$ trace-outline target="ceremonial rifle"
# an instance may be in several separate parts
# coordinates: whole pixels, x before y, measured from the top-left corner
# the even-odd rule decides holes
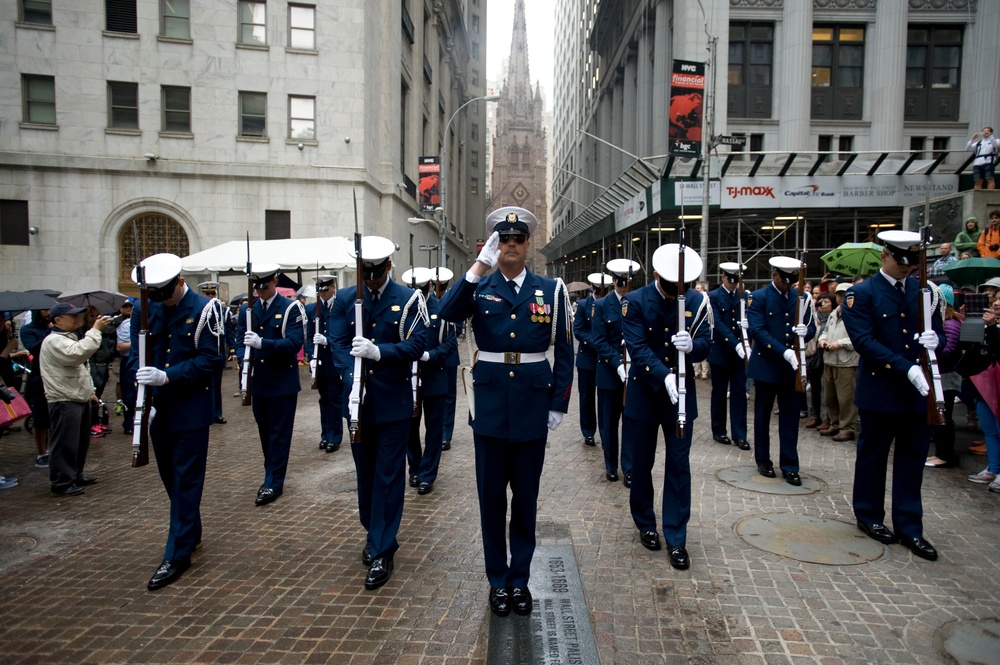
[[[356,356],[354,360],[353,382],[349,398],[349,434],[351,443],[361,443],[360,413],[364,391],[364,379],[362,361],[361,356]],[[364,335],[363,320],[363,279],[362,238],[359,228],[357,208],[356,192],[352,191],[354,202],[356,267],[356,295],[354,307],[355,323],[355,337],[360,337]]]
[[[319,288],[320,284],[319,277],[319,264],[317,261],[316,274],[316,302],[314,307],[315,325],[315,335],[320,334],[320,318],[321,308],[323,301],[320,296]],[[313,343],[313,357],[310,361],[311,379],[312,379],[311,390],[318,390],[317,373],[317,369],[321,362],[319,358],[319,345]]]
[[[244,357],[242,371],[242,385],[241,389],[243,406],[250,406],[252,401],[251,395],[253,372],[253,349],[248,345],[244,344]],[[246,312],[246,331],[253,331],[252,310],[255,300],[251,258],[249,232],[247,232],[247,256],[246,271],[248,282],[248,300]]]
[[[685,224],[683,220],[680,229],[680,239],[678,257],[677,290],[677,333],[686,330],[686,324],[685,309],[686,303],[684,273],[685,269]],[[678,410],[676,431],[678,438],[684,438],[687,417],[686,412],[686,353],[678,350],[677,355],[677,365],[676,369],[677,379],[678,400],[677,404]]]
[[[149,464],[149,428],[151,403],[144,384],[138,383],[137,388],[133,427],[132,456],[132,467],[137,468]],[[133,232],[135,248],[136,269],[136,280],[140,290],[140,329],[137,335],[138,348],[137,353],[139,369],[152,365],[152,349],[148,342],[148,311],[149,307],[148,288],[145,272],[145,267],[141,265],[139,241],[136,222],[133,222]]]
[[[798,281],[797,285],[798,295],[796,302],[795,318],[797,325],[804,325],[804,321],[806,309],[805,301],[804,286],[806,268],[805,255],[806,236],[805,225],[803,221],[803,248],[800,255],[800,261]],[[798,370],[796,374],[795,388],[796,392],[804,393],[808,387],[808,383],[805,353],[805,343],[804,336],[796,335],[796,352],[799,362]]]
[[[414,405],[412,414],[412,418],[419,420],[422,414],[420,389],[421,385],[420,366],[419,358],[418,360],[413,361],[411,371],[411,382],[412,396]],[[413,256],[412,234],[409,248],[410,260],[411,288],[417,290],[415,266]]]
[[[744,358],[745,370],[748,366],[750,355],[750,348],[749,343],[746,337],[746,330],[744,327],[747,321],[746,316],[746,301],[742,277],[743,268],[742,259],[741,230],[742,221],[741,218],[738,222],[738,252],[737,261],[738,265],[737,282],[737,293],[739,300],[739,321],[738,332],[739,344],[744,352]]]
[[[920,364],[930,389],[926,397],[927,407],[927,423],[931,425],[945,425],[944,413],[945,409],[944,394],[940,371],[935,351],[920,345]],[[929,233],[929,226],[923,226],[920,231],[921,236],[919,262],[919,274],[920,296],[918,303],[919,317],[921,324],[921,332],[933,331],[932,320],[933,309],[931,305],[931,290],[928,284],[926,248],[930,240]]]

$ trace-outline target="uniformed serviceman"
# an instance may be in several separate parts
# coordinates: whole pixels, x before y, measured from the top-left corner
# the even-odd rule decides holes
[[[556,430],[568,408],[573,375],[573,353],[568,299],[563,282],[537,276],[524,268],[532,234],[538,225],[535,216],[526,209],[510,206],[491,212],[486,219],[486,231],[491,234],[474,264],[444,297],[439,314],[443,319],[456,322],[469,318],[480,350],[473,371],[475,391],[470,406],[475,451],[476,473],[486,571],[490,586],[489,605],[498,616],[531,614],[532,602],[528,584],[535,543],[536,507],[548,429]],[[507,545],[507,486],[512,492],[509,534],[510,560]],[[554,365],[550,367],[545,354],[554,345]],[[500,269],[486,277],[492,267]]]
[[[306,313],[309,322],[307,335],[311,338],[313,345],[313,356],[310,362],[315,368],[315,381],[319,399],[321,434],[319,449],[331,453],[339,450],[343,436],[343,384],[340,368],[336,367],[330,345],[331,313],[336,293],[334,286],[336,279],[333,275],[319,275],[313,278],[316,283],[317,301],[306,306]]]
[[[385,584],[392,575],[394,555],[399,547],[397,537],[402,515],[406,481],[406,450],[414,404],[411,383],[411,364],[421,357],[426,343],[426,307],[419,293],[392,280],[390,274],[395,244],[384,237],[364,236],[362,240],[363,278],[363,326],[366,336],[356,336],[355,315],[356,285],[338,290],[333,306],[330,339],[337,365],[342,369],[344,384],[344,417],[350,418],[349,393],[353,383],[355,358],[362,358],[364,389],[359,417],[360,441],[351,441],[351,449],[357,475],[359,516],[367,535],[361,558],[368,570],[364,584],[366,589],[373,590]]]
[[[228,420],[223,416],[222,403],[222,370],[226,366],[223,364],[214,379],[215,401],[215,424],[226,424]],[[218,299],[219,282],[213,281],[207,281],[198,284],[198,288],[202,295],[211,300]],[[224,330],[228,330],[232,316],[230,310],[223,302],[216,300],[219,311],[217,316],[223,321]],[[223,341],[223,347],[224,357],[228,357],[228,338],[224,334]]]
[[[251,393],[253,414],[257,424],[264,462],[264,480],[258,490],[255,505],[261,506],[271,503],[281,496],[286,475],[298,393],[301,389],[299,376],[297,354],[303,345],[306,332],[306,317],[302,304],[277,293],[277,264],[254,264],[252,277],[256,294],[252,312],[252,330],[246,330],[246,314],[243,306],[238,317],[239,329],[238,336],[253,349],[251,369],[253,376]]]
[[[855,397],[863,425],[858,438],[853,497],[853,507],[858,527],[873,539],[886,544],[898,541],[918,556],[930,560],[937,560],[937,550],[923,537],[921,487],[924,464],[929,448],[931,431],[926,418],[929,387],[919,360],[920,346],[933,350],[946,343],[939,310],[934,308],[931,330],[923,331],[918,313],[920,293],[918,280],[909,276],[920,261],[920,234],[907,231],[883,231],[877,235],[883,246],[882,267],[876,275],[847,289],[842,310],[842,317],[853,346],[860,356]],[[894,447],[891,518],[894,533],[884,525],[886,476],[890,447]]]
[[[590,338],[591,334],[594,302],[604,294],[604,278],[608,278],[610,285],[610,277],[601,273],[593,273],[588,276],[588,281],[594,289],[582,300],[577,302],[576,311],[573,317],[573,332],[578,342],[576,358],[576,364],[578,379],[577,386],[580,408],[580,426],[585,445],[596,446],[595,435],[597,431],[596,403],[595,399],[597,354]]]
[[[150,420],[149,435],[160,477],[170,501],[170,524],[163,560],[146,586],[152,592],[175,582],[190,566],[192,554],[202,543],[200,507],[205,478],[209,429],[215,418],[215,376],[220,373],[225,359],[224,323],[218,316],[219,311],[209,299],[192,291],[180,275],[182,264],[178,255],[158,254],[141,261],[148,289],[149,309],[147,313],[148,335],[146,343],[151,347],[152,364],[139,369],[139,336],[141,325],[141,306],[137,301],[131,321],[129,366],[135,369],[138,383],[149,386],[155,416]]]
[[[622,258],[609,261],[606,268],[614,277],[614,288],[611,293],[595,302],[591,326],[591,340],[598,357],[596,374],[597,390],[598,426],[602,442],[607,481],[614,482],[618,480],[619,460],[619,430],[623,407],[623,401],[627,377],[626,354],[622,339],[621,318],[622,300],[628,292],[633,277],[642,268],[637,262]],[[632,472],[631,457],[627,445],[620,448],[621,467],[625,487],[631,487]]]
[[[444,374],[446,382],[446,391],[444,399],[442,442],[442,450],[450,450],[454,430],[457,395],[457,380],[458,368],[461,363],[457,341],[457,336],[462,324],[458,324],[441,320],[440,324],[446,336],[455,337],[457,342],[450,350],[444,361]],[[438,266],[430,269],[433,274],[432,285],[435,296],[439,302],[446,292],[454,274],[451,270],[445,267]]]
[[[622,303],[622,334],[631,358],[625,402],[623,432],[632,458],[631,513],[643,546],[653,551],[661,549],[653,503],[654,493],[651,473],[655,458],[658,430],[662,429],[665,440],[665,456],[661,519],[671,566],[682,571],[691,565],[686,546],[686,530],[691,510],[691,492],[690,453],[693,423],[697,416],[696,386],[694,364],[708,357],[712,336],[710,306],[706,295],[689,286],[701,273],[703,262],[695,250],[685,247],[683,276],[679,276],[679,244],[671,243],[660,247],[653,253],[654,282],[626,294]],[[677,352],[685,352],[686,422],[682,433],[678,432],[679,402]],[[679,321],[678,280],[685,294],[684,321]]]
[[[776,476],[770,454],[770,439],[769,434],[770,416],[776,399],[779,407],[779,464],[785,480],[792,485],[801,485],[797,447],[799,411],[802,404],[802,395],[795,390],[799,359],[796,341],[801,338],[803,344],[813,337],[816,332],[812,316],[806,315],[807,324],[796,324],[795,315],[799,293],[792,285],[798,278],[801,262],[793,257],[778,256],[770,259],[769,264],[772,268],[772,282],[750,294],[748,311],[749,331],[753,344],[747,375],[754,380],[755,396],[754,451],[758,471],[762,476],[772,478]]]
[[[709,293],[714,318],[713,343],[708,359],[711,370],[712,387],[711,396],[711,424],[714,442],[729,445],[735,443],[741,450],[750,450],[750,445],[747,439],[747,414],[746,373],[749,348],[749,337],[745,327],[749,325],[741,316],[741,301],[745,301],[747,292],[737,293],[741,272],[746,270],[746,266],[735,262],[720,263],[720,285]],[[727,393],[729,406],[729,417],[732,439],[727,434]]]

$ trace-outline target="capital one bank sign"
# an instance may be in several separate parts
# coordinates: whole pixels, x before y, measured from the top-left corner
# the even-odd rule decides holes
[[[721,192],[721,209],[736,209],[786,208],[791,209],[855,207],[885,207],[902,206],[923,201],[929,188],[931,198],[958,192],[958,176],[950,174],[928,176],[921,175],[901,176],[890,175],[868,176],[797,176],[723,177]]]

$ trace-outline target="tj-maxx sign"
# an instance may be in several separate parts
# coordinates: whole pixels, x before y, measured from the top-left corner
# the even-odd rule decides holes
[[[922,202],[929,187],[930,199],[958,192],[958,175],[902,176],[889,175],[873,176],[801,176],[723,177],[721,192],[721,209],[780,208],[795,209],[806,208],[894,207]]]

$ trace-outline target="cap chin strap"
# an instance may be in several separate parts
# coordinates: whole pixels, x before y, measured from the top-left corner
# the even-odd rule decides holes
[[[370,281],[381,278],[385,274],[388,264],[388,258],[382,262],[373,266],[363,265],[363,276],[365,280]]]
[[[723,271],[723,274],[727,282],[733,285],[737,285],[739,280],[738,278],[738,274],[734,273],[731,273],[727,271]]]
[[[148,293],[148,298],[154,302],[163,302],[169,299],[172,295],[179,281],[180,277],[179,275],[173,278],[169,283],[163,286],[154,288],[149,288]]]
[[[629,277],[621,275],[615,275],[615,285],[618,287],[627,287],[630,279]]]
[[[779,268],[775,268],[777,273],[783,284],[792,284],[798,281],[798,272],[788,272],[783,270]]]

